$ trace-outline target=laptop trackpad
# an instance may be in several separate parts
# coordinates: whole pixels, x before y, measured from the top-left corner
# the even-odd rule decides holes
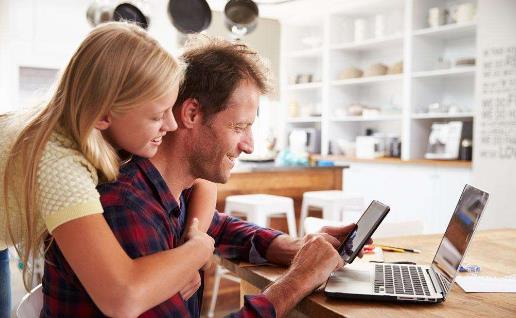
[[[326,286],[325,291],[329,292],[338,293],[370,293],[372,289],[371,273],[368,268],[363,268],[359,269],[355,267],[349,266],[350,267],[345,267],[333,273],[331,277],[330,277]]]

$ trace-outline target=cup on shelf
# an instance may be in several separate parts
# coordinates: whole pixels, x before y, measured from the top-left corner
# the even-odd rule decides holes
[[[462,3],[451,7],[450,11],[451,21],[458,24],[466,23],[471,21],[474,20],[476,12],[476,8],[475,4],[471,3]]]
[[[382,14],[378,14],[376,15],[375,16],[375,21],[374,34],[375,38],[381,38],[385,36],[385,16]]]
[[[446,9],[438,7],[433,7],[428,10],[428,18],[427,22],[429,27],[434,28],[438,27],[442,25],[447,24],[446,23],[448,16],[448,12]]]
[[[367,37],[367,20],[363,18],[358,18],[354,20],[354,41],[357,42],[365,40]]]

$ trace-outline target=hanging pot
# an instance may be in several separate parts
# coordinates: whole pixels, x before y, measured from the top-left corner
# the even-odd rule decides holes
[[[194,33],[198,33],[208,28],[211,22],[212,14],[208,3],[204,0],[170,0],[168,4],[168,13],[172,23],[178,31],[185,34]]]
[[[250,0],[229,0],[224,9],[225,17],[225,24],[228,29],[234,34],[238,36],[243,36],[252,32],[256,28],[258,19],[259,11],[258,7],[254,1]]]

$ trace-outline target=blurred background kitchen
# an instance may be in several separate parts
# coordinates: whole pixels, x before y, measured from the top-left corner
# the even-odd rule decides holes
[[[391,205],[391,213],[380,228],[385,235],[443,233],[465,183],[470,183],[491,193],[491,200],[481,223],[481,228],[516,227],[516,210],[511,199],[516,190],[516,96],[516,19],[516,0],[310,0],[197,0],[98,1],[88,0],[0,0],[0,113],[27,107],[42,100],[76,47],[94,25],[120,17],[136,20],[175,55],[179,55],[187,33],[200,32],[246,43],[260,52],[270,66],[274,80],[275,93],[261,99],[255,128],[255,153],[241,157],[228,184],[219,186],[218,208],[224,211],[225,197],[233,194],[264,193],[290,197],[294,200],[295,232],[300,234],[305,214],[301,213],[303,194],[310,191],[340,190],[352,201],[350,212],[326,213],[315,203],[307,214],[345,222],[356,220],[365,204],[374,198]],[[239,306],[238,283],[222,279],[215,311],[215,317]],[[288,218],[279,216],[269,219],[267,225],[288,231]],[[205,291],[205,314],[208,309],[213,290],[210,278]],[[24,293],[20,279],[14,288],[14,304]],[[13,281],[19,272],[13,268]]]

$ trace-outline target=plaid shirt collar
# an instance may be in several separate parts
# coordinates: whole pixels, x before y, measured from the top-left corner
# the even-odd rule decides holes
[[[154,188],[153,190],[157,193],[154,197],[159,199],[164,209],[170,217],[170,213],[171,214],[176,217],[179,217],[181,210],[179,205],[177,201],[172,194],[164,179],[154,165],[147,159],[135,156],[131,161],[139,167],[143,171],[143,175],[147,178],[150,185]],[[129,164],[121,168],[121,174],[128,172],[124,169],[128,169],[135,170]],[[185,202],[184,195],[181,195],[180,198],[181,206],[184,207]]]

